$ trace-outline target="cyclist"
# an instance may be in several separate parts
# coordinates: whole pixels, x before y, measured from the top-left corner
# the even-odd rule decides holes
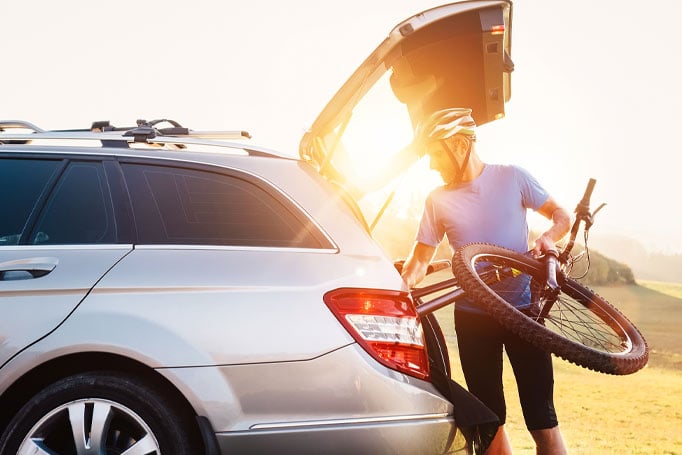
[[[476,126],[469,109],[454,108],[436,111],[416,128],[414,145],[429,155],[431,167],[440,173],[445,185],[434,190],[427,198],[415,242],[402,270],[402,277],[408,286],[412,287],[421,281],[440,241],[446,234],[452,251],[470,242],[487,242],[525,253],[528,247],[527,209],[533,209],[552,221],[551,226],[535,240],[533,251],[536,255],[555,249],[555,242],[563,238],[570,228],[570,216],[527,171],[517,166],[485,164],[476,152]],[[486,454],[511,454],[511,447],[504,428],[506,412],[502,381],[502,353],[505,349],[515,375],[526,425],[536,444],[538,454],[562,454],[566,451],[553,404],[553,372],[551,354],[522,340],[502,327],[473,302],[468,300],[455,306],[455,324],[462,369],[469,390],[499,416],[500,426]]]

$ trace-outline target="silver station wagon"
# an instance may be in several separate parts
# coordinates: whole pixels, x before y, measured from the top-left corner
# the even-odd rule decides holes
[[[469,451],[456,420],[454,406],[432,382],[432,368],[449,369],[437,324],[426,327],[392,260],[372,236],[366,211],[360,208],[354,170],[341,135],[371,88],[384,86],[411,124],[438,105],[473,105],[479,125],[502,116],[509,95],[510,1],[468,1],[427,10],[397,25],[332,99],[302,139],[298,158],[253,146],[246,131],[193,131],[172,120],[139,121],[127,128],[96,121],[90,128],[52,131],[18,120],[0,121],[0,454],[184,454],[259,453],[425,454]]]

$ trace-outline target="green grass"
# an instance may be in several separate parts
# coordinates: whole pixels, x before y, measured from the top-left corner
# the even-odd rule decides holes
[[[678,371],[648,367],[632,375],[624,376],[611,376],[593,372],[555,358],[555,404],[563,435],[571,454],[657,454],[682,454],[682,410],[680,406],[680,392],[682,388],[682,375]],[[509,415],[507,427],[516,454],[535,454],[534,445],[525,427],[516,395],[516,388],[509,365],[505,365],[505,385]]]
[[[644,287],[657,292],[679,299],[682,299],[682,283],[671,283],[656,281],[646,281],[640,280],[639,284]]]
[[[650,347],[650,361],[648,366],[636,373],[626,376],[612,376],[594,372],[555,358],[555,402],[562,432],[571,454],[621,454],[682,455],[682,334],[682,284],[644,282],[639,286],[601,287],[594,290],[621,310],[643,333]],[[516,454],[535,454],[534,446],[523,421],[511,368],[507,362],[505,366],[504,381],[508,407],[507,429]],[[449,344],[454,379],[464,386],[464,380],[459,366],[451,306],[436,312]]]
[[[643,286],[628,286],[597,288],[596,291],[624,313],[640,330],[649,344],[650,350],[650,366],[672,369],[682,372],[682,337],[680,333],[682,326],[682,285],[645,282]]]

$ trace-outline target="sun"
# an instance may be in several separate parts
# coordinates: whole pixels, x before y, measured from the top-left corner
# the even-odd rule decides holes
[[[424,199],[430,190],[442,183],[439,175],[429,169],[428,158],[420,158],[415,154],[403,151],[413,142],[413,124],[405,104],[398,101],[391,90],[388,76],[384,75],[355,107],[351,118],[343,134],[342,141],[344,160],[344,175],[349,183],[355,188],[360,188],[365,195],[358,201],[370,225],[387,200],[391,198],[389,209],[394,216],[407,217],[420,216]],[[396,165],[402,152],[404,156],[410,156],[407,166]]]

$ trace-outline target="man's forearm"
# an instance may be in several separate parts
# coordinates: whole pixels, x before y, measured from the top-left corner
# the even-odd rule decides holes
[[[551,217],[552,225],[543,235],[550,237],[554,243],[562,239],[568,232],[570,228],[571,217],[567,211],[562,207],[558,207],[553,211]]]

